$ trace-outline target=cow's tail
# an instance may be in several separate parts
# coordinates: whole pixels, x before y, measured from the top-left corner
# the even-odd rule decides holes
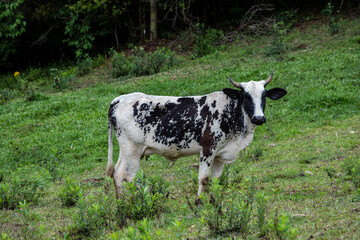
[[[106,176],[114,177],[113,176],[114,169],[113,162],[113,140],[112,142],[113,137],[113,133],[114,127],[112,123],[109,118],[108,127],[108,161],[106,171]]]

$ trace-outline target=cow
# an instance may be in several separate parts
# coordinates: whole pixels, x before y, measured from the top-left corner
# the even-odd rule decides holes
[[[108,115],[108,122],[109,130],[108,139],[109,143],[106,175],[113,177],[117,199],[121,195],[123,181],[132,181],[140,168],[140,160],[153,154],[161,155],[170,161],[174,161],[181,157],[193,155],[200,155],[197,201],[210,177],[220,178],[224,165],[235,161],[240,151],[252,142],[256,126],[265,123],[266,119],[264,114],[266,97],[276,101],[286,95],[287,91],[281,88],[275,88],[265,91],[265,86],[269,84],[273,76],[273,71],[267,80],[243,82],[235,82],[229,77],[230,83],[238,89],[228,88],[202,96],[177,97],[165,96],[155,96],[137,92],[116,97],[110,104]],[[113,167],[113,148],[112,135],[114,131],[120,146],[119,157],[115,167]]]

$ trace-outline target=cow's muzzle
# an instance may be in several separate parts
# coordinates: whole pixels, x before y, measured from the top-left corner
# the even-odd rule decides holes
[[[251,120],[251,123],[258,125],[261,125],[266,122],[266,120],[265,116],[253,116]]]

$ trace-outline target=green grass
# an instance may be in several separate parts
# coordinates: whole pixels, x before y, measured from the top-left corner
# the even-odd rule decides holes
[[[269,198],[267,221],[273,218],[276,208],[289,216],[291,227],[298,229],[298,238],[303,239],[313,237],[321,239],[356,239],[360,237],[359,202],[355,201],[356,189],[353,183],[346,178],[342,165],[343,159],[360,155],[360,45],[357,40],[360,35],[360,19],[340,21],[340,34],[332,36],[328,33],[327,25],[318,23],[294,30],[284,37],[287,51],[279,56],[266,57],[265,50],[272,40],[265,36],[240,40],[229,46],[223,51],[185,62],[181,68],[175,69],[149,76],[122,80],[112,78],[110,69],[92,70],[91,74],[75,80],[74,87],[89,85],[85,88],[59,93],[46,94],[46,98],[34,101],[18,98],[0,106],[0,164],[3,181],[7,181],[9,173],[24,165],[35,164],[51,171],[54,163],[58,176],[50,185],[44,198],[37,205],[30,205],[30,210],[39,214],[40,224],[44,226],[44,239],[64,237],[69,225],[73,224],[75,208],[62,207],[57,195],[66,177],[71,177],[82,183],[86,196],[103,194],[104,176],[107,158],[107,110],[112,99],[121,94],[138,91],[149,94],[182,96],[207,94],[230,86],[226,76],[231,76],[235,81],[264,80],[274,69],[274,79],[268,88],[281,87],[286,88],[289,94],[277,102],[268,100],[266,109],[267,123],[257,128],[253,142],[228,170],[233,171],[237,166],[240,170],[237,176],[231,175],[231,179],[238,179],[238,189],[248,189],[245,179],[254,174],[256,190],[264,191]],[[185,195],[191,202],[195,201],[197,170],[193,165],[199,161],[197,156],[180,159],[172,166],[163,157],[153,156],[141,162],[141,169],[148,175],[162,177],[171,183],[169,201],[172,211],[163,213],[157,218],[149,220],[151,226],[150,231],[154,239],[175,239],[177,230],[173,222],[181,219],[184,229],[184,238],[195,239],[241,239],[241,234],[231,233],[221,236],[210,235],[209,231],[193,214],[187,206]],[[21,219],[16,210],[0,210],[0,231],[15,239],[21,237]],[[113,226],[103,228],[101,236],[106,239],[110,233],[121,230]],[[326,172],[330,167],[335,171],[335,177],[330,178]],[[253,226],[249,238],[257,238],[258,233]],[[275,238],[274,233],[269,233],[269,238]],[[245,157],[258,154],[256,158]]]

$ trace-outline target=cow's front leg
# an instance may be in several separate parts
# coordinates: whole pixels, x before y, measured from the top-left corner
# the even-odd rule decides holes
[[[224,163],[219,160],[218,158],[215,158],[212,165],[211,176],[211,178],[220,178],[222,174],[224,166]]]
[[[195,203],[197,205],[201,203],[200,196],[201,195],[209,180],[211,169],[211,168],[214,158],[215,157],[211,156],[206,157],[201,155],[200,158],[199,172],[198,177],[199,183],[197,197]]]

